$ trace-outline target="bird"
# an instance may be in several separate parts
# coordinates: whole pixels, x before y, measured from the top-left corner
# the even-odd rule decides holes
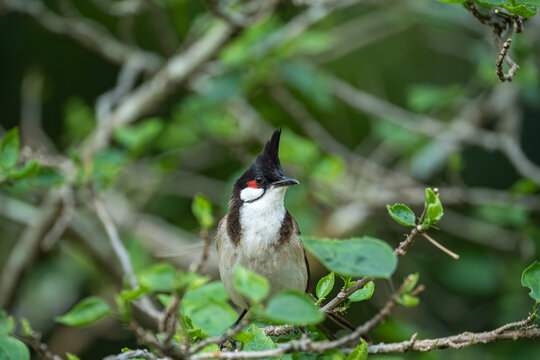
[[[229,212],[223,217],[218,226],[216,237],[218,256],[219,273],[225,288],[232,302],[240,308],[244,309],[233,326],[239,323],[247,313],[250,305],[247,299],[235,290],[233,283],[235,267],[239,265],[268,279],[270,286],[270,296],[286,289],[291,289],[308,293],[312,290],[309,265],[304,247],[299,237],[300,233],[299,227],[295,219],[286,209],[284,203],[285,194],[289,186],[299,185],[299,181],[286,175],[279,160],[279,148],[281,129],[277,129],[272,135],[249,168],[234,183],[229,203]]]

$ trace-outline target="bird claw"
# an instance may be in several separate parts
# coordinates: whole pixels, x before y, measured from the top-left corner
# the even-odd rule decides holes
[[[227,347],[227,344],[231,345],[232,350],[236,350],[237,344],[235,340],[231,338],[231,339],[226,340],[218,344],[220,351]]]

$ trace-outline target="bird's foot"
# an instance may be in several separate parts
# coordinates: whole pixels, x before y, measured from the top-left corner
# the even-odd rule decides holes
[[[230,345],[232,350],[236,350],[237,344],[235,340],[231,338],[231,339],[224,340],[224,341],[218,344],[220,350],[222,350]]]

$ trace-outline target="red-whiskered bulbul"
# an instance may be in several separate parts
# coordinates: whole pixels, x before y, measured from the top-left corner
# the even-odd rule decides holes
[[[298,236],[300,232],[297,222],[284,206],[284,197],[288,186],[300,184],[296,179],[286,176],[280,162],[278,155],[281,130],[276,130],[248,170],[235,182],[229,204],[229,212],[220,222],[216,235],[220,276],[231,299],[238,306],[244,309],[236,323],[240,321],[247,312],[249,305],[248,301],[234,289],[233,283],[235,266],[240,265],[267,278],[270,284],[270,295],[285,289],[293,289],[304,292],[310,292],[310,277],[309,268],[304,248]]]

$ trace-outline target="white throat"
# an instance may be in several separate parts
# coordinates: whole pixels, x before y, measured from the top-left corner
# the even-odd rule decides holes
[[[240,210],[240,222],[242,229],[242,244],[247,252],[255,256],[259,256],[261,251],[264,251],[267,247],[276,243],[279,239],[279,233],[285,215],[284,198],[287,187],[270,188],[265,191],[259,188],[248,188],[242,190],[240,196],[244,202]],[[251,199],[257,199],[251,202],[245,202]]]

